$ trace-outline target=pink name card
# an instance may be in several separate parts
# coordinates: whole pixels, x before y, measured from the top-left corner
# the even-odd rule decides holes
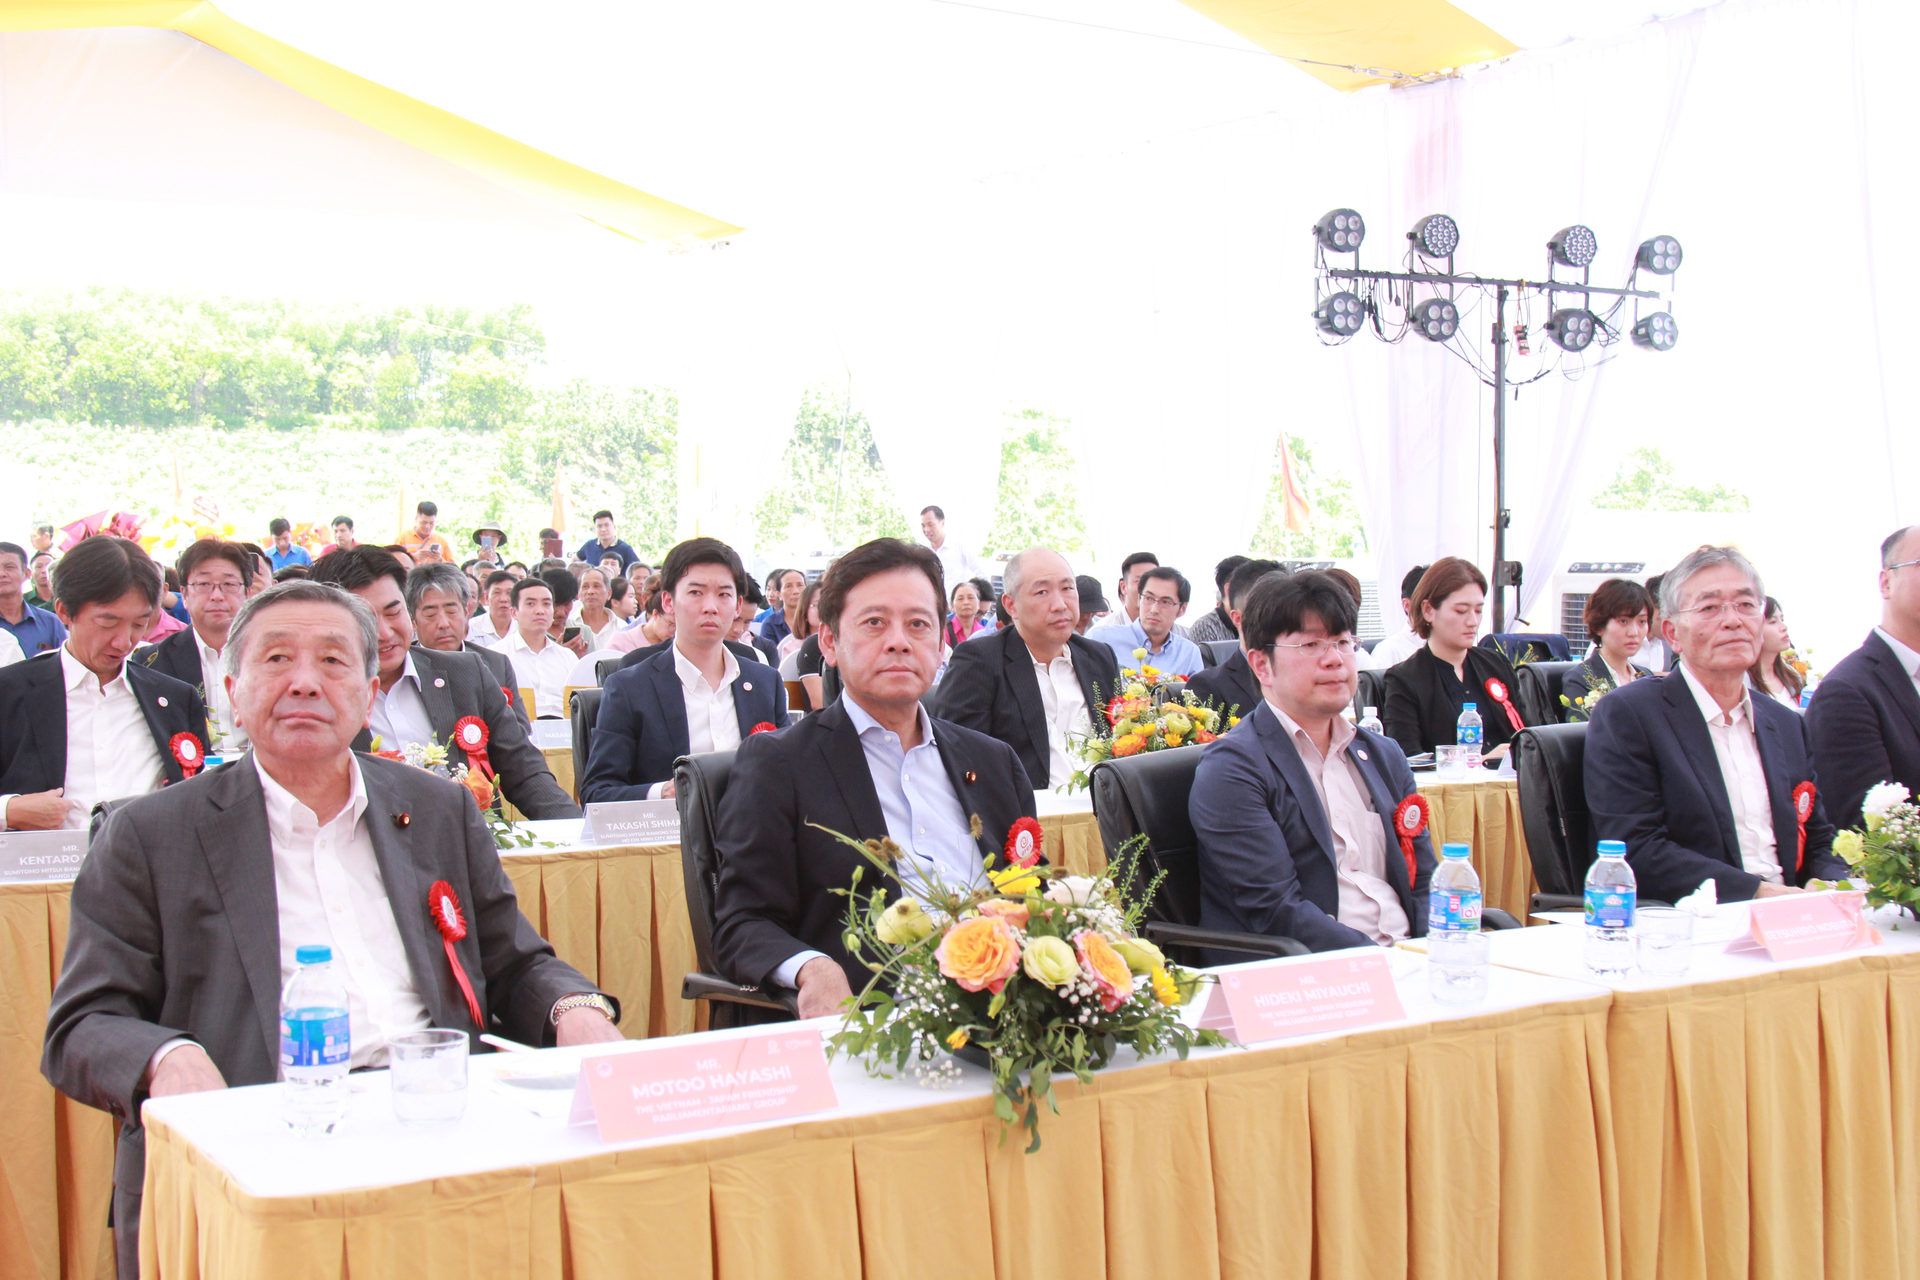
[[[1774,961],[1796,960],[1877,945],[1882,937],[1863,917],[1864,894],[1859,890],[1774,897],[1754,901],[1751,910],[1750,935],[1737,941],[1729,950],[1764,949]]]
[[[1341,956],[1312,962],[1284,962],[1223,972],[1200,1026],[1221,1031],[1237,1042],[1247,1044],[1396,1020],[1406,1017],[1384,955]]]
[[[818,1030],[795,1030],[741,1038],[716,1040],[583,1058],[569,1123],[597,1123],[601,1142],[619,1142],[792,1117],[833,1109],[838,1106]]]

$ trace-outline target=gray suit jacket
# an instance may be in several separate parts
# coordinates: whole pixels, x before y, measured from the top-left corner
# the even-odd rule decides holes
[[[79,1102],[110,1112],[123,1123],[115,1165],[115,1188],[138,1195],[143,1178],[142,1077],[153,1053],[168,1040],[185,1035],[200,1043],[232,1087],[268,1083],[278,1079],[278,1017],[282,983],[275,872],[263,790],[250,752],[227,766],[127,803],[108,814],[72,888],[70,930],[62,972],[51,999],[41,1071],[53,1086]],[[551,1006],[564,995],[595,990],[592,983],[560,959],[523,917],[491,837],[465,789],[399,762],[356,756],[368,795],[366,821],[415,984],[435,1027],[497,1032],[527,1044],[551,1042]],[[475,1027],[429,915],[427,889],[440,878],[452,885],[468,918],[469,935],[454,945],[491,1027]]]
[[[504,653],[465,641],[461,651],[479,657],[492,672],[505,697],[521,722],[523,729],[530,729],[530,720],[520,693],[520,686],[509,659]]]

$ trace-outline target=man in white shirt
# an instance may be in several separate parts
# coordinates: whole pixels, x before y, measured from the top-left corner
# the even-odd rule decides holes
[[[1429,565],[1416,565],[1403,576],[1400,594],[1400,606],[1402,610],[1402,628],[1388,635],[1378,642],[1370,653],[1362,653],[1359,665],[1361,669],[1385,670],[1410,658],[1427,643],[1411,627],[1411,602],[1414,591]]]
[[[215,756],[236,756],[247,748],[246,734],[236,726],[220,673],[220,660],[232,621],[245,600],[249,573],[247,552],[237,543],[211,538],[196,541],[182,553],[176,566],[193,625],[135,652],[135,660],[198,689],[206,702],[213,739],[208,751]]]
[[[943,509],[935,504],[922,509],[920,516],[922,532],[941,565],[949,599],[953,588],[962,580],[988,576],[984,567],[963,545],[948,537],[946,530],[946,519]]]
[[[521,686],[533,690],[533,714],[540,719],[566,718],[566,708],[562,705],[565,682],[578,656],[549,635],[553,612],[553,599],[550,584],[541,576],[531,575],[515,583],[511,592],[515,624],[499,647],[509,658]]]
[[[467,638],[474,643],[490,647],[497,647],[504,643],[514,624],[514,608],[512,589],[518,579],[507,570],[493,570],[484,580],[484,610],[468,623]]]

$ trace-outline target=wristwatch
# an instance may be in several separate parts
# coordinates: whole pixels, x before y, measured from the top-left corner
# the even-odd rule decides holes
[[[556,1027],[565,1013],[578,1008],[592,1008],[599,1012],[611,1022],[615,1021],[615,1012],[612,1004],[606,997],[597,993],[579,993],[564,997],[557,1001],[551,1010],[551,1021]]]

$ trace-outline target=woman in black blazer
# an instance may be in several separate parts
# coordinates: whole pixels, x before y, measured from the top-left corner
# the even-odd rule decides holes
[[[1562,719],[1571,723],[1589,721],[1596,701],[1584,701],[1597,691],[1603,695],[1622,684],[1655,674],[1631,662],[1645,642],[1653,601],[1644,586],[1626,579],[1609,579],[1588,597],[1582,618],[1595,649],[1580,666],[1565,673],[1562,688]]]
[[[1486,580],[1477,567],[1458,557],[1443,557],[1424,573],[1411,599],[1410,617],[1415,631],[1428,642],[1411,657],[1385,672],[1384,729],[1410,757],[1456,741],[1457,722],[1465,703],[1474,702],[1483,722],[1483,753],[1488,760],[1503,757],[1515,729],[1506,709],[1487,687],[1494,681],[1513,706],[1514,672],[1506,660],[1493,650],[1475,647],[1486,591]]]

